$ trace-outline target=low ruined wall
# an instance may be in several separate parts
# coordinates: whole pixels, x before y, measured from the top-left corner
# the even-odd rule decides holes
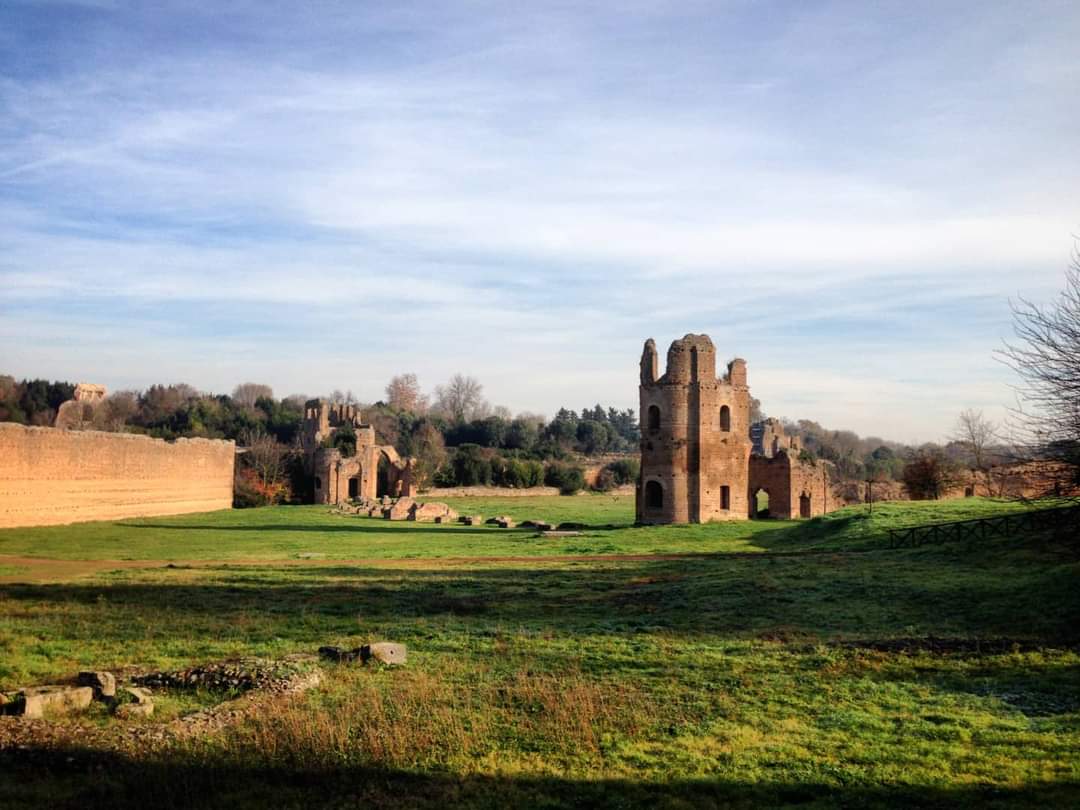
[[[172,443],[139,435],[85,431],[71,431],[0,422],[0,527],[43,525],[143,516],[191,513],[231,508],[235,449],[233,441],[182,439]]]

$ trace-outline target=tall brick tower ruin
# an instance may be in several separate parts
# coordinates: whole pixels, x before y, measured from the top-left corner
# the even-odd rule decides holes
[[[750,513],[749,460],[752,446],[749,436],[750,401],[745,360],[731,360],[723,377],[716,378],[716,349],[708,336],[690,334],[672,343],[668,351],[666,373],[659,378],[656,344],[652,339],[646,341],[641,360],[640,393],[641,443],[641,472],[636,495],[636,518],[642,524],[702,522],[713,520],[746,519]]]

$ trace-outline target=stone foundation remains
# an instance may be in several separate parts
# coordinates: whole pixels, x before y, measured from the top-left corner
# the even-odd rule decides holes
[[[173,443],[140,435],[68,430],[0,423],[0,527],[66,524],[83,521],[202,512],[232,508],[235,444],[230,440],[180,439]]]

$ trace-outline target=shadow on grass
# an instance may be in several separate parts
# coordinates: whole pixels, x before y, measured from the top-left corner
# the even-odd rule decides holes
[[[667,631],[688,635],[723,634],[730,638],[793,637],[824,640],[926,635],[1018,638],[1054,644],[1074,643],[1080,630],[1080,591],[1075,587],[1077,565],[1017,551],[991,559],[956,557],[938,553],[782,556],[770,554],[529,567],[524,564],[497,567],[455,566],[412,568],[332,566],[230,567],[226,563],[210,568],[128,572],[100,582],[0,585],[0,600],[26,602],[31,612],[99,634],[113,625],[96,621],[103,610],[156,626],[228,628],[234,623],[309,643],[320,624],[332,633],[343,619],[360,615],[385,627],[416,625],[416,619],[460,619],[478,631],[508,626],[535,629],[557,628],[560,633]],[[62,635],[79,632],[62,624],[54,630]],[[49,612],[48,604],[64,608]]]
[[[355,807],[470,808],[543,807],[547,808],[718,807],[926,807],[1035,808],[1076,806],[1080,801],[1080,784],[1074,781],[1021,787],[845,784],[842,768],[837,767],[836,782],[737,781],[728,779],[677,779],[668,781],[592,780],[553,777],[462,775],[342,766],[331,768],[285,767],[258,753],[222,755],[218,761],[192,752],[177,751],[135,756],[76,748],[36,748],[0,752],[0,765],[6,777],[0,784],[0,805],[9,808],[157,808]]]
[[[495,537],[504,534],[535,533],[535,529],[521,529],[477,528],[452,525],[406,523],[397,521],[389,521],[372,525],[355,524],[347,525],[257,524],[229,526],[209,526],[153,523],[121,524],[124,528],[141,529],[214,532],[244,532],[249,533],[272,532],[294,533],[298,532],[325,533],[371,533],[384,534],[392,533],[413,534],[413,533],[453,535],[464,534],[484,535]]]

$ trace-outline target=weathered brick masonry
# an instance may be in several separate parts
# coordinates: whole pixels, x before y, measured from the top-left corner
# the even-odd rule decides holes
[[[756,493],[762,489],[769,495],[769,515],[782,518],[815,517],[845,504],[835,488],[829,463],[802,459],[799,439],[786,436],[779,421],[771,419],[754,426],[749,423],[750,405],[746,360],[735,358],[718,378],[715,348],[709,336],[689,334],[673,342],[668,350],[666,372],[660,376],[657,348],[653,339],[645,342],[640,367],[641,472],[636,495],[636,521],[646,524],[683,523],[746,519],[757,514]]]
[[[141,435],[69,430],[0,423],[0,527],[60,524],[82,521],[201,512],[230,508],[232,504],[235,445],[231,440],[181,439],[171,443]]]

